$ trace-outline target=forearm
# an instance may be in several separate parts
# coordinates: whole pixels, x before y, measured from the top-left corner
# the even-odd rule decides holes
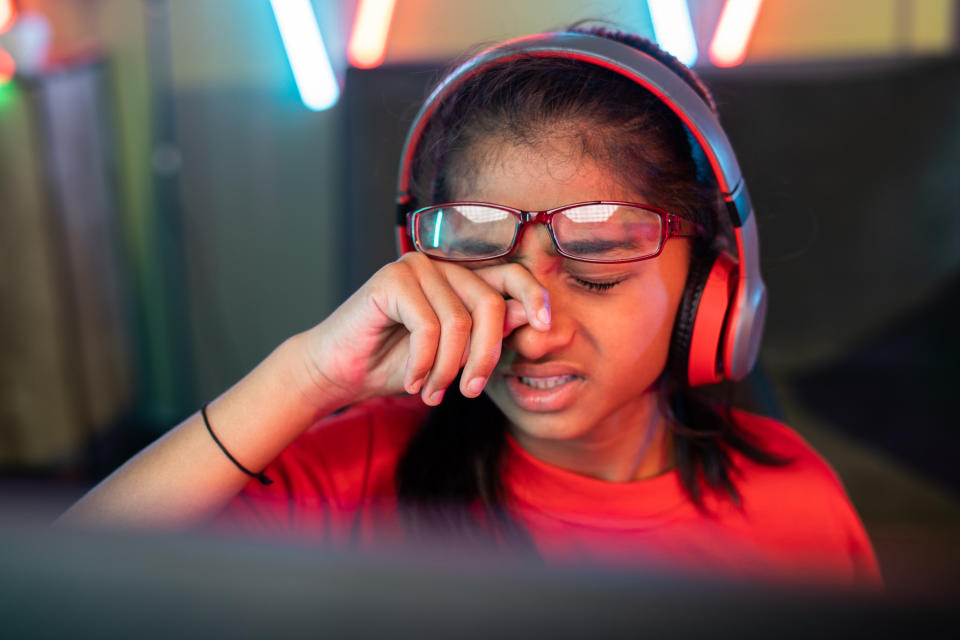
[[[183,527],[200,521],[216,512],[241,490],[250,478],[228,459],[209,435],[199,411],[131,459],[92,490],[58,520],[58,524],[94,526],[145,527]],[[247,469],[258,473],[312,423],[342,406],[344,402],[320,391],[303,361],[298,343],[303,337],[295,336],[281,345],[243,379],[209,405],[207,413],[212,429],[225,448]]]

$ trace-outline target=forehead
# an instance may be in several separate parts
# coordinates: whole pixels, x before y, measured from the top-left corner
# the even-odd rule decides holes
[[[452,176],[451,186],[453,199],[490,202],[525,210],[543,210],[578,202],[601,200],[616,200],[644,202],[641,195],[623,186],[619,175],[597,162],[586,150],[578,135],[556,134],[532,143],[518,143],[501,140],[491,140],[476,145],[462,158],[460,170]]]

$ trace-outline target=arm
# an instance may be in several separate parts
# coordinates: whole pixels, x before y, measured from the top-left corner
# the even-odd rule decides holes
[[[181,527],[197,522],[221,509],[250,479],[225,456],[210,436],[198,412],[156,441],[118,469],[60,517],[56,524],[79,525],[109,524],[114,526]],[[299,334],[283,343],[250,373],[209,405],[207,412],[211,426],[224,447],[247,468],[256,472],[261,470],[301,433],[317,420],[348,404],[349,400],[325,391],[314,383],[308,362],[303,359],[305,334]]]
[[[501,264],[471,271],[455,264],[433,262],[421,254],[408,254],[380,270],[323,323],[284,342],[249,374],[209,405],[207,413],[212,429],[227,450],[246,468],[258,473],[311,424],[344,406],[373,397],[407,392],[420,394],[427,405],[436,405],[462,367],[461,392],[474,398],[483,388],[467,387],[474,378],[485,382],[498,362],[503,337],[527,322],[543,331],[550,323],[537,319],[549,303],[545,289],[519,264]],[[227,458],[209,435],[198,412],[123,465],[58,519],[60,525],[185,528],[217,513],[250,479]]]

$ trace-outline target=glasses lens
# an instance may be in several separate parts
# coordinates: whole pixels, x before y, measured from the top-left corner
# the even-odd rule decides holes
[[[553,227],[558,246],[565,254],[586,260],[605,261],[629,260],[654,255],[660,250],[663,219],[657,212],[629,205],[609,204],[589,204],[566,209],[553,217]]]
[[[415,232],[418,246],[425,254],[448,259],[478,259],[497,256],[506,252],[512,244],[517,228],[517,220],[510,211],[489,206],[457,204],[420,210],[415,217]]]

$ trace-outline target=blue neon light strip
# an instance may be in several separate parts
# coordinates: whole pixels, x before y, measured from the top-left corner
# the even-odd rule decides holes
[[[698,58],[698,49],[690,15],[688,4],[686,0],[648,0],[647,4],[654,29],[656,40],[661,47],[673,55],[686,66],[692,66]]]
[[[308,108],[315,111],[325,110],[335,105],[339,97],[340,89],[323,42],[316,16],[309,0],[269,0],[274,14],[302,102]]]

